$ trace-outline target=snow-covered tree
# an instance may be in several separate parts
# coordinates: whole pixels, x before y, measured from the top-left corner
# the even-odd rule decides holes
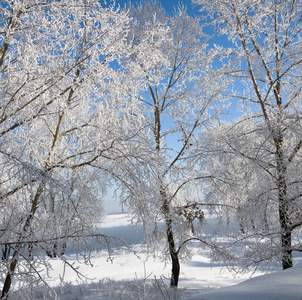
[[[170,257],[172,264],[171,286],[177,286],[180,272],[179,258],[186,253],[184,245],[188,239],[195,236],[193,221],[197,219],[203,220],[203,213],[198,204],[198,193],[200,189],[197,185],[198,177],[193,164],[189,149],[199,143],[195,136],[195,132],[208,123],[222,107],[219,102],[219,92],[225,88],[223,81],[219,73],[211,69],[211,56],[207,49],[200,19],[188,15],[185,8],[181,6],[175,9],[173,16],[168,16],[156,1],[146,1],[131,10],[133,25],[129,33],[129,39],[133,40],[132,46],[134,51],[129,58],[124,60],[127,72],[135,72],[139,74],[145,88],[136,96],[141,108],[141,112],[146,120],[145,125],[136,138],[136,142],[132,144],[132,152],[127,161],[123,160],[118,168],[113,170],[118,182],[122,187],[121,199],[122,203],[128,206],[136,219],[143,224],[145,231],[145,239],[150,247],[159,247],[158,241],[165,240],[165,247],[162,251],[165,257]]]
[[[28,279],[33,274],[38,273],[37,264],[44,260],[45,253],[52,257],[64,254],[67,241],[78,241],[96,233],[92,225],[99,220],[101,212],[101,202],[99,198],[105,188],[105,175],[91,168],[90,163],[102,157],[111,158],[114,152],[109,152],[135,133],[135,125],[131,121],[130,101],[127,97],[128,90],[123,87],[125,78],[119,66],[120,57],[127,53],[129,18],[126,12],[120,12],[112,6],[103,6],[97,1],[90,0],[76,1],[29,1],[1,1],[0,44],[0,159],[1,243],[3,251],[1,270],[5,278],[1,298],[8,298],[13,276],[24,276]],[[34,254],[36,259],[30,261]],[[132,86],[129,80],[128,89]]]
[[[302,224],[301,213],[301,180],[300,171],[302,138],[301,133],[301,55],[302,3],[298,1],[248,1],[244,0],[212,1],[194,0],[193,2],[200,5],[205,17],[222,38],[228,37],[227,47],[218,44],[215,49],[221,53],[220,64],[224,69],[226,75],[235,79],[234,93],[230,92],[229,97],[240,99],[241,106],[245,111],[241,118],[230,125],[217,127],[211,136],[218,134],[221,144],[214,142],[221,151],[219,160],[211,165],[234,187],[226,188],[227,192],[220,194],[219,199],[228,201],[241,210],[237,211],[242,223],[241,231],[251,230],[259,239],[258,248],[248,254],[250,261],[256,263],[278,256],[284,269],[293,266],[292,251],[302,249],[296,246],[296,240],[292,241],[292,236]],[[271,246],[264,252],[260,241],[264,241]],[[218,188],[214,194],[218,195]]]

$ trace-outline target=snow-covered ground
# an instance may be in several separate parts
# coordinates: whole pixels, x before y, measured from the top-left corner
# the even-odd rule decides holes
[[[169,288],[170,264],[165,265],[163,261],[149,256],[141,248],[139,244],[142,238],[141,228],[137,231],[129,226],[130,215],[110,215],[102,226],[105,232],[118,236],[134,244],[132,248],[133,252],[120,249],[115,251],[110,260],[106,250],[95,251],[92,256],[90,264],[78,260],[74,254],[68,258],[68,263],[78,270],[79,274],[57,259],[48,260],[52,267],[48,275],[44,273],[44,279],[54,291],[41,287],[28,295],[22,291],[14,295],[12,299],[24,299],[28,299],[93,300],[115,300],[119,299],[128,300],[132,299],[141,300],[161,299],[224,300],[248,299],[252,300],[283,299],[302,299],[302,287],[301,283],[302,267],[298,265],[291,270],[281,271],[266,275],[256,272],[250,280],[251,274],[237,275],[229,271],[220,264],[211,264],[208,258],[196,249],[193,249],[192,259],[182,263],[179,286],[177,291]],[[64,283],[60,280],[64,277]]]
[[[218,290],[207,292],[190,298],[187,300],[260,300],[302,300],[302,286],[301,284],[302,266],[296,266],[290,269],[252,278],[234,286],[227,287],[218,289]]]

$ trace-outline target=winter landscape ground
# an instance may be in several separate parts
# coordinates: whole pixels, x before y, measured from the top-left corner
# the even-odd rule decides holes
[[[268,270],[267,274],[259,272],[243,274],[236,274],[230,271],[221,264],[217,263],[211,263],[205,252],[200,251],[197,247],[193,249],[193,255],[191,259],[182,263],[179,287],[177,290],[169,288],[170,264],[148,255],[141,247],[142,231],[132,228],[129,224],[130,216],[126,214],[108,215],[102,225],[105,234],[114,234],[132,245],[133,252],[122,249],[117,249],[109,260],[107,250],[102,249],[93,253],[90,263],[86,263],[82,260],[78,261],[75,254],[71,254],[67,261],[82,274],[78,274],[68,266],[64,266],[59,259],[53,259],[49,261],[52,267],[50,273],[42,275],[50,288],[42,287],[27,293],[22,289],[14,294],[12,299],[29,299],[88,300],[115,300],[119,299],[128,300],[133,299],[140,300],[159,299],[168,300],[179,299],[202,300],[239,300],[243,299],[256,300],[282,299],[293,300],[302,299],[302,287],[301,283],[302,267],[302,259],[296,258],[294,268],[285,271],[277,270]]]

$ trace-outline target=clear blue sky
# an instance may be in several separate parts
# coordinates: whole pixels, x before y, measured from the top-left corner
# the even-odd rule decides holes
[[[187,8],[188,13],[191,15],[198,15],[198,7],[194,7],[191,0],[178,1],[176,0],[158,0],[158,2],[160,2],[163,7],[168,13],[172,13],[173,11],[173,7],[178,5],[178,3],[183,3]],[[130,2],[135,4],[136,3],[143,2],[140,0],[136,0],[132,1],[126,0],[116,0],[116,4],[121,6],[122,7],[125,5],[123,4]]]
[[[162,5],[165,10],[169,13],[170,13],[173,11],[173,7],[176,6],[177,6],[178,3],[183,3],[187,8],[187,12],[191,15],[198,15],[198,7],[194,7],[191,0],[178,1],[176,0],[159,0],[159,1]]]

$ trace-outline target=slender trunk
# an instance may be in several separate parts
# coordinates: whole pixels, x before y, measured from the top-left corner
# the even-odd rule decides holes
[[[52,157],[53,157],[53,153],[57,146],[61,137],[61,130],[62,126],[66,113],[65,109],[60,115],[59,118],[56,128],[56,129],[53,141],[51,148],[49,152],[47,161],[45,165],[45,169],[47,169],[51,163]],[[47,255],[51,258],[56,258],[58,254],[58,243],[54,241],[53,247],[49,249],[46,251]],[[55,196],[51,196],[50,203],[50,211],[54,219],[55,217]],[[74,89],[71,85],[70,93],[69,91],[67,102],[67,106],[69,107],[69,106],[72,101],[74,94]],[[73,82],[75,85],[80,75],[80,69],[77,69],[76,72]],[[63,253],[65,252],[65,249],[62,249]]]
[[[54,242],[52,246],[51,244],[49,247],[50,248],[46,250],[46,252],[49,258],[56,258],[57,256],[57,252],[58,246],[57,242]],[[53,196],[51,196],[50,201],[50,212],[52,216],[54,222],[55,224],[55,197]]]
[[[281,240],[282,262],[282,266],[284,270],[293,266],[292,253],[292,242],[291,231],[288,226],[290,221],[289,218],[289,204],[287,200],[287,187],[285,175],[286,173],[286,168],[284,160],[283,147],[283,140],[282,136],[275,139],[276,150],[277,162],[277,170],[278,174],[277,183],[278,193],[279,209],[279,219],[281,230]]]
[[[293,266],[292,253],[292,241],[291,230],[289,227],[290,223],[289,208],[289,203],[287,199],[287,187],[286,176],[287,168],[284,155],[283,142],[284,144],[284,138],[282,134],[282,129],[281,125],[278,129],[278,134],[274,140],[276,148],[278,178],[277,182],[279,203],[279,216],[281,231],[281,239],[282,261],[282,266],[284,270]],[[279,33],[278,29],[279,25],[278,20],[278,8],[276,1],[274,6],[275,12],[274,16],[275,36],[275,58],[276,68],[276,81],[275,86],[272,82],[273,91],[275,96],[276,102],[278,109],[278,125],[282,123],[284,108],[282,104],[281,89],[282,85],[281,81],[282,77],[280,72],[282,64],[281,59],[279,48]]]
[[[292,240],[291,231],[288,227],[288,204],[285,200],[283,191],[284,189],[282,181],[278,183],[279,199],[279,217],[281,229],[281,240],[282,262],[282,266],[284,270],[293,266],[292,251]]]
[[[172,265],[172,271],[170,285],[172,287],[177,287],[179,278],[180,268],[178,253],[175,247],[174,236],[172,226],[172,220],[170,216],[170,210],[168,201],[166,193],[162,183],[163,183],[161,178],[159,175],[159,181],[161,184],[161,189],[160,193],[163,201],[162,210],[165,218],[167,239]],[[160,141],[161,143],[161,114],[162,112],[159,104],[160,102],[158,97],[157,90],[154,91],[150,85],[149,88],[153,100],[154,108],[154,130],[155,146],[156,150],[160,155],[161,146]]]
[[[180,266],[178,254],[175,247],[174,237],[173,232],[172,225],[172,221],[170,217],[170,212],[167,200],[164,200],[164,204],[162,208],[163,211],[165,216],[166,228],[167,239],[169,248],[169,253],[171,258],[172,266],[172,272],[171,276],[170,285],[172,287],[177,287],[178,285],[179,276],[180,272]]]
[[[293,266],[292,254],[291,239],[292,241],[291,235],[291,231],[287,230],[286,232],[282,233],[281,237],[282,253],[282,266],[283,270],[290,268]]]
[[[11,285],[15,270],[19,259],[19,255],[21,247],[21,243],[17,245],[16,246],[16,247],[13,254],[9,268],[3,287],[1,297],[1,299],[8,299],[8,295]]]
[[[172,268],[172,272],[171,276],[170,285],[172,287],[177,287],[178,285],[179,276],[180,272],[180,265],[179,261],[178,254],[175,248],[174,238],[172,228],[172,223],[170,219],[169,219],[166,225],[167,225],[167,236],[169,248],[170,258],[171,256]]]
[[[20,251],[24,245],[23,240],[30,227],[33,218],[38,207],[39,199],[44,189],[44,187],[43,183],[41,183],[38,188],[35,196],[32,202],[31,210],[30,213],[25,221],[23,228],[23,230],[18,239],[18,241],[15,247],[9,267],[5,280],[2,290],[1,298],[0,299],[6,299],[8,298],[8,294],[11,286],[13,275],[14,277],[16,267],[18,263],[20,254]]]

